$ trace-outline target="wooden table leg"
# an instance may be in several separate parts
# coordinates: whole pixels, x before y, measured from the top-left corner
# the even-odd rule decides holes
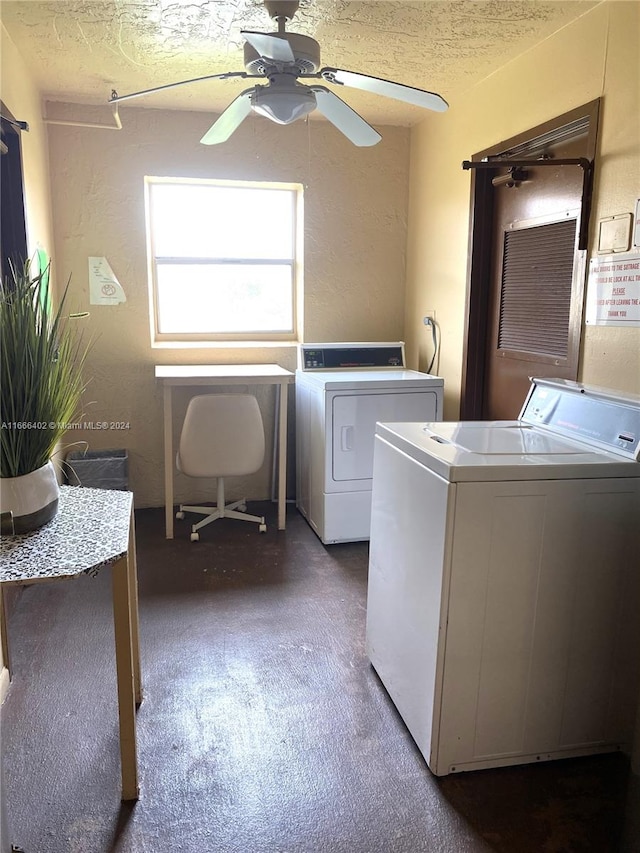
[[[130,590],[129,560],[126,555],[113,564],[112,570],[113,584],[113,603],[118,699],[122,789],[121,800],[137,800],[139,795],[136,746],[136,695],[133,657],[132,604]]]
[[[132,657],[136,705],[140,705],[143,699],[140,657],[139,626],[138,593],[137,564],[135,538],[135,519],[132,507],[130,525],[128,559],[128,575],[132,638]]]
[[[7,621],[8,616],[4,589],[4,585],[0,583],[0,631],[2,654],[4,665],[7,669],[10,679],[12,672],[11,668],[10,655]]]
[[[164,463],[165,485],[165,509],[166,539],[174,539],[173,482],[173,465],[174,465],[173,454],[172,388],[169,384],[164,386]]]
[[[287,384],[283,382],[280,386],[279,434],[278,443],[279,452],[278,493],[278,528],[284,531],[286,523],[286,490],[287,486],[286,477],[287,455],[287,435],[288,391]]]

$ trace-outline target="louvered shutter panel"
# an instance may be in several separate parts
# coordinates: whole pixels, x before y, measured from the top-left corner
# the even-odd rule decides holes
[[[566,358],[568,354],[569,323],[577,220],[573,218],[554,223],[507,231],[504,236],[504,250],[498,345],[502,349]]]

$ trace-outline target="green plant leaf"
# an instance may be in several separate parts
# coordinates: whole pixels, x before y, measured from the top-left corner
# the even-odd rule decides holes
[[[88,348],[65,312],[68,284],[56,311],[51,310],[49,266],[35,273],[30,261],[26,261],[21,269],[11,266],[11,275],[0,285],[0,418],[2,422],[0,433],[0,477],[15,477],[30,473],[48,462],[58,442],[76,416],[85,385],[82,372]]]

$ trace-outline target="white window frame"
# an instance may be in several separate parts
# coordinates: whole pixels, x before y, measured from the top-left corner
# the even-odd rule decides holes
[[[302,331],[303,243],[303,184],[293,183],[243,181],[145,176],[145,211],[147,242],[150,328],[152,346],[198,346],[215,345],[225,341],[255,343],[299,342]],[[170,184],[227,187],[276,190],[291,192],[294,207],[293,224],[293,258],[263,259],[257,258],[233,259],[234,263],[258,264],[291,263],[292,289],[291,293],[293,328],[287,331],[258,331],[249,329],[235,333],[210,332],[160,332],[158,320],[159,316],[157,268],[159,257],[155,251],[152,221],[151,196],[153,185]],[[231,260],[220,257],[196,258],[184,256],[179,258],[162,258],[163,263],[201,264],[222,263]],[[257,222],[257,212],[247,211],[247,216],[252,218],[252,222]]]

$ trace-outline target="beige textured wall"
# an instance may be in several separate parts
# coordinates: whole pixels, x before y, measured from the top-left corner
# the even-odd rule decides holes
[[[463,342],[470,197],[470,174],[461,170],[461,162],[481,150],[601,96],[602,99],[591,243],[593,248],[598,218],[634,210],[640,193],[639,56],[640,4],[633,2],[606,2],[452,101],[450,112],[427,118],[412,134],[405,336],[411,366],[426,367],[431,351],[430,339],[421,320],[426,311],[434,309],[442,332],[442,349],[439,372],[445,379],[445,419],[456,419],[459,411]],[[640,393],[640,328],[584,327],[579,380],[631,392]]]
[[[383,128],[383,142],[371,149],[356,149],[331,126],[319,121],[282,128],[262,119],[248,119],[229,143],[211,148],[198,143],[213,118],[204,113],[122,108],[123,130],[119,132],[51,125],[49,129],[52,191],[55,226],[55,259],[59,275],[72,276],[70,305],[92,311],[88,326],[95,341],[87,367],[91,380],[84,410],[88,421],[130,421],[127,432],[73,433],[73,439],[89,441],[91,449],[123,447],[129,450],[131,483],[138,507],[163,504],[162,393],[154,379],[154,363],[276,362],[288,369],[296,368],[295,347],[152,348],[150,343],[143,185],[145,175],[302,182],[305,186],[304,335],[307,341],[400,339],[403,333],[406,230],[408,196],[409,130],[401,128]],[[87,257],[106,256],[127,295],[127,303],[115,306],[89,306]],[[268,498],[269,463],[246,484],[229,484],[234,491],[243,488],[250,499]],[[49,116],[108,121],[108,109],[99,116],[78,106],[49,104]],[[179,475],[176,480],[176,500],[211,498],[201,485]],[[271,448],[273,415],[273,388],[258,392]],[[178,391],[175,427],[178,431],[188,394]],[[246,217],[261,217],[261,210],[247,210]]]

